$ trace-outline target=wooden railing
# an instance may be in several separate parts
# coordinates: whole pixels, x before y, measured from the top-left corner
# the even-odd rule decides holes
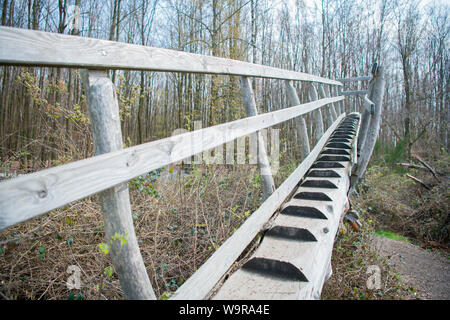
[[[0,230],[46,213],[74,201],[99,193],[102,206],[105,234],[107,241],[118,235],[126,237],[127,243],[122,245],[113,240],[110,252],[126,298],[131,299],[156,299],[140,253],[131,216],[127,181],[148,172],[226,143],[293,118],[298,118],[298,134],[303,153],[308,155],[296,170],[276,190],[262,139],[259,136],[258,164],[261,170],[264,202],[194,275],[183,284],[175,294],[176,298],[193,299],[203,299],[219,281],[265,224],[286,199],[312,164],[344,113],[343,96],[331,96],[327,85],[331,85],[333,94],[338,91],[333,88],[341,86],[341,82],[312,75],[234,60],[110,41],[5,27],[0,27],[0,65],[43,66],[74,68],[81,68],[88,102],[88,110],[92,128],[95,156],[0,182]],[[107,69],[120,69],[231,75],[240,76],[242,91],[247,114],[246,118],[123,149],[118,105],[114,86],[107,74]],[[258,115],[249,77],[259,77],[285,80],[290,106],[281,110]],[[300,103],[292,81],[304,81],[319,83],[320,100],[314,85],[310,86],[311,103]],[[318,143],[311,150],[305,120],[301,116],[313,111]],[[327,115],[326,132],[324,127],[321,109],[324,105]]]

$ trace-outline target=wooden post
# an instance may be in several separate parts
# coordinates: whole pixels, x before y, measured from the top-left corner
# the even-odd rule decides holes
[[[372,118],[372,116],[367,108],[363,108],[361,115],[361,121],[357,147],[358,153],[360,153],[362,149],[365,144],[366,138],[368,132],[370,119]],[[374,63],[371,70],[372,76],[369,82],[367,96],[370,101],[374,102],[375,94],[374,88],[375,82],[375,78],[378,64]],[[361,99],[358,99],[358,102],[360,102],[360,110],[361,106],[365,106],[365,102],[361,104]],[[384,82],[383,85],[384,86]]]
[[[365,106],[365,102],[361,104],[361,99],[357,99],[357,101],[360,105],[361,115],[361,121],[360,130],[358,138],[358,142],[357,147],[358,153],[360,153],[365,142],[369,127],[369,122],[371,118],[371,114],[370,113]],[[372,102],[374,93],[373,90],[374,80],[373,78],[369,84],[368,95],[368,97]]]
[[[333,119],[332,115],[331,110],[330,111],[331,106],[328,106],[324,109],[326,109],[326,124],[328,129],[333,123]],[[319,84],[319,94],[320,98],[326,98],[327,96],[324,89],[322,84]]]
[[[263,137],[260,131],[257,132],[258,140],[258,154],[257,161],[261,176],[261,185],[263,197],[263,201],[267,199],[275,190],[275,186],[264,142]],[[240,80],[244,103],[246,109],[246,113],[248,117],[255,116],[258,114],[252,88],[251,83],[249,78],[244,76],[240,76]]]
[[[316,124],[316,134],[315,139],[316,137],[316,144],[318,140],[319,141],[322,136],[324,132],[323,125],[323,119],[322,115],[321,108],[319,108],[314,111],[314,116]],[[318,96],[317,91],[313,83],[311,83],[309,88],[309,92],[310,100],[313,101],[318,100]]]
[[[296,117],[297,127],[297,132],[299,139],[300,146],[302,154],[302,160],[310,153],[310,148],[307,129],[306,122],[304,117]],[[285,81],[288,99],[291,106],[295,106],[300,105],[300,101],[297,94],[296,90],[293,85],[291,81],[287,80]]]
[[[381,116],[383,108],[382,104],[383,100],[385,86],[385,82],[382,68],[378,67],[377,71],[373,75],[373,81],[371,86],[369,99],[375,104],[375,112],[371,116],[369,112],[369,117],[366,136],[360,150],[361,155],[359,159],[355,178],[352,182],[352,191],[356,185],[360,182],[366,170],[374,149],[378,134],[381,122]]]
[[[139,248],[135,234],[131,212],[128,187],[127,183],[123,183],[99,193],[102,209],[106,242],[110,247],[110,252],[115,270],[119,276],[120,282],[126,299],[156,299]],[[89,116],[91,121],[95,155],[107,153],[122,149],[122,139],[118,103],[114,86],[105,70],[83,70],[83,80],[86,90]]]

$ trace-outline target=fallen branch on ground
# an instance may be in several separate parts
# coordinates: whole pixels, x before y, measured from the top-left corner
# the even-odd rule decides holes
[[[396,163],[393,165],[400,166],[408,168],[417,169],[427,171],[429,172],[429,169],[424,166],[408,163]],[[446,175],[442,172],[434,170],[437,175],[443,176]]]
[[[421,184],[424,187],[429,190],[431,190],[431,188],[429,186],[419,179],[415,177],[408,174],[406,174],[406,178],[407,177],[411,179],[417,183]]]
[[[424,170],[428,171],[428,169],[426,167],[418,165],[407,163],[395,163],[394,165],[410,168]]]
[[[431,172],[435,179],[440,183],[441,181],[437,176],[437,175],[434,169],[430,166],[423,160],[418,156],[416,155],[414,155],[412,156],[416,159]]]

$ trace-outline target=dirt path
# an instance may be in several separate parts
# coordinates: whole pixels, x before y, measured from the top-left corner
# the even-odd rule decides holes
[[[441,299],[450,300],[450,260],[432,253],[426,251],[419,247],[403,241],[399,241],[376,236],[373,243],[374,249],[382,256],[388,258],[388,262],[393,264],[405,283],[417,290],[417,297],[420,299]]]

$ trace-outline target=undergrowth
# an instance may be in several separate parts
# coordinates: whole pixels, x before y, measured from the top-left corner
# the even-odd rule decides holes
[[[406,144],[400,141],[397,145],[382,148],[378,144],[370,166],[366,173],[364,181],[358,186],[357,191],[351,198],[352,207],[360,213],[361,230],[355,232],[345,223],[337,235],[332,256],[333,277],[323,286],[322,299],[416,299],[416,288],[408,287],[387,260],[379,256],[371,245],[374,237],[382,236],[419,245],[428,251],[434,251],[441,255],[449,257],[449,203],[448,182],[450,158],[448,154],[443,152],[430,154],[416,151],[420,156],[439,173],[439,182],[429,171],[406,168],[395,165],[400,162],[419,164],[412,159],[406,157]],[[372,265],[379,266],[381,273],[381,288],[377,290],[369,290],[366,282],[370,275],[368,268]],[[421,180],[430,187],[430,191],[408,178],[407,173]]]
[[[354,231],[348,224],[344,224],[339,231],[333,249],[331,262],[333,274],[329,280],[324,284],[322,292],[321,299],[328,300],[391,300],[410,299],[415,297],[416,289],[403,284],[401,278],[389,263],[383,258],[378,255],[371,246],[372,239],[375,235],[374,221],[367,216],[363,216],[359,218],[363,227],[358,231]],[[371,288],[368,284],[369,278],[374,274],[370,269],[375,266],[380,272],[380,288]]]
[[[167,299],[219,248],[262,203],[259,172],[256,165],[236,165],[231,167],[215,165],[196,165],[189,173],[181,174],[179,169],[167,168],[149,173],[129,181],[130,200],[136,235],[147,272],[158,299]],[[49,299],[64,300],[123,299],[123,293],[109,253],[109,246],[104,237],[102,212],[97,196],[92,196],[0,232],[0,299],[28,299],[32,300]],[[70,289],[67,284],[72,274],[69,266],[79,267],[81,284],[80,289]],[[287,161],[275,176],[277,184],[282,182],[296,167]],[[126,242],[126,236],[117,235],[121,242]]]
[[[449,212],[448,175],[444,174],[440,176],[440,183],[429,173],[415,169],[402,169],[411,175],[418,178],[430,186],[430,191],[409,178],[394,166],[374,164],[367,170],[365,182],[361,186],[359,196],[357,200],[360,207],[364,209],[376,221],[379,230],[392,231],[410,239],[417,244],[422,244],[426,246],[430,243],[437,243],[442,247],[448,247],[450,243],[450,232],[449,228],[450,222]],[[436,161],[433,165],[443,172],[448,172],[446,166],[440,166]]]
[[[173,174],[168,178],[157,178],[153,172],[129,182],[133,221],[140,248],[152,285],[158,298],[166,299],[215,252],[218,247],[231,235],[260,204],[260,185],[256,166],[237,166],[232,169],[216,166],[212,167],[197,167],[188,175]],[[122,299],[123,295],[117,275],[114,270],[103,233],[103,220],[98,200],[95,196],[71,204],[46,215],[7,229],[0,234],[0,292],[5,299]],[[81,289],[69,290],[66,283],[70,275],[67,270],[70,265],[80,267]]]

